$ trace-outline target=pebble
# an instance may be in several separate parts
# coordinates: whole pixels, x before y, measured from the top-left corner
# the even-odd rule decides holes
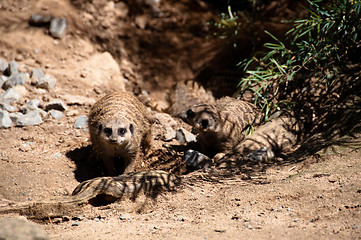
[[[197,151],[193,150],[189,149],[191,150],[187,150],[184,155],[184,161],[186,162],[186,166],[189,167],[199,169],[203,168],[207,168],[211,163],[211,159],[207,156]]]
[[[47,111],[52,110],[67,111],[68,109],[68,107],[60,100],[54,100],[50,102],[45,105],[45,110]]]
[[[7,81],[4,82],[2,86],[3,89],[6,90],[13,87],[17,85],[24,85],[30,78],[28,73],[14,73],[16,74],[12,74]]]
[[[55,87],[57,81],[53,76],[49,75],[45,75],[44,77],[38,80],[35,84],[36,87],[41,88],[48,90],[49,90]]]
[[[60,111],[56,110],[50,110],[49,113],[50,116],[57,120],[61,118],[63,115],[64,114]]]
[[[8,77],[4,75],[1,75],[0,78],[0,88],[2,88],[2,86],[4,83],[5,82],[8,80]]]
[[[12,126],[12,121],[10,117],[8,112],[3,110],[0,110],[0,128],[8,128]]]
[[[87,128],[88,126],[88,118],[89,117],[85,116],[81,115],[83,116],[79,116],[76,121],[74,125],[74,128],[79,129],[83,128]]]
[[[39,68],[36,68],[32,70],[31,73],[31,79],[33,83],[33,81],[37,82],[37,81],[45,76],[44,72]]]
[[[49,24],[51,20],[51,16],[47,15],[37,14],[32,14],[32,15],[29,20],[29,25],[36,26],[45,26],[49,25]]]
[[[22,127],[23,126],[30,126],[39,125],[43,122],[39,112],[35,110],[32,110],[22,116],[21,116],[16,120],[15,125],[18,126]]]
[[[78,222],[72,222],[72,226],[79,226],[80,223]]]
[[[180,221],[185,222],[183,221],[187,220],[187,218],[183,216],[177,216],[177,221]]]
[[[192,142],[194,142],[196,139],[195,135],[191,133],[185,129],[181,127],[181,128],[177,130],[175,138],[182,144]]]
[[[43,229],[36,225],[26,220],[27,219],[23,217],[20,217],[16,218],[1,218],[0,221],[0,239],[12,239],[35,240],[47,240],[51,239],[49,237]]]
[[[20,112],[16,112],[14,113],[9,113],[9,116],[13,123],[14,123],[18,120],[16,119],[22,118],[24,114],[23,114]]]
[[[1,73],[5,72],[8,67],[8,63],[1,59],[0,60],[0,73]]]
[[[7,90],[2,94],[0,96],[0,101],[3,102],[12,103],[10,102],[15,102],[21,99],[22,95],[12,88],[11,88]]]
[[[129,221],[131,219],[131,215],[127,213],[123,213],[125,214],[122,214],[118,217],[122,220],[126,220]]]
[[[10,76],[14,75],[14,74],[18,73],[18,68],[19,66],[17,62],[15,61],[10,61],[8,65],[7,71],[7,75]]]
[[[17,112],[18,110],[17,108],[5,102],[3,103],[0,102],[0,109],[2,110],[6,110],[8,112]]]
[[[49,29],[51,36],[53,36],[55,38],[61,38],[64,34],[66,30],[67,26],[67,22],[66,18],[62,17],[60,18],[53,18],[50,23],[50,27]]]

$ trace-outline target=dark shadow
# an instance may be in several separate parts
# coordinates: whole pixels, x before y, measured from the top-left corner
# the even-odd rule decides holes
[[[81,182],[94,178],[103,176],[107,176],[104,168],[101,162],[95,160],[91,153],[92,151],[92,145],[87,145],[89,146],[85,146],[71,150],[66,153],[66,157],[67,157],[73,161],[76,165],[76,169],[74,171],[75,177],[77,181]]]

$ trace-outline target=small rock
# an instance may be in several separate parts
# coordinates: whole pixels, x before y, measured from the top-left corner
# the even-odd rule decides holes
[[[0,60],[0,72],[1,74],[5,72],[8,67],[8,63],[5,61],[1,59]]]
[[[0,221],[0,239],[6,239],[13,240],[17,239],[28,240],[48,240],[50,239],[44,230],[38,226],[22,218],[1,218]]]
[[[51,16],[47,15],[37,14],[33,14],[29,20],[29,25],[36,26],[45,26],[49,25],[49,24],[51,20]]]
[[[0,110],[0,128],[8,128],[12,126],[12,121],[10,117],[8,112],[3,110]]]
[[[137,17],[136,15],[135,21],[136,25],[141,29],[145,29],[148,24],[149,20],[149,17],[146,15],[138,15]]]
[[[4,110],[8,112],[17,112],[18,110],[17,108],[5,102],[3,103],[0,102],[0,109],[3,110]]]
[[[177,123],[169,114],[165,113],[155,113],[153,117],[155,121],[156,121],[160,124],[164,126],[167,125],[172,126],[176,126],[177,124]]]
[[[89,106],[93,105],[96,101],[95,99],[76,95],[63,95],[62,98],[66,101],[69,106],[74,105],[84,106],[88,105]]]
[[[72,225],[70,226],[79,226],[80,223],[78,222],[72,222]]]
[[[187,218],[183,216],[177,216],[177,221],[180,221],[185,222],[183,221],[187,220]]]
[[[12,88],[14,89],[14,90],[20,94],[21,94],[22,98],[23,97],[28,95],[28,91],[27,91],[25,86],[23,85],[18,85]]]
[[[163,136],[162,135],[162,140],[165,141],[170,141],[176,137],[176,133],[174,129],[173,128],[169,126],[165,126],[165,130],[164,128],[165,132]]]
[[[15,123],[16,126],[21,126],[19,127],[26,126],[30,126],[39,125],[43,122],[39,112],[35,110],[34,110],[32,111],[31,111],[18,118]]]
[[[0,101],[9,103],[14,102],[15,102],[21,99],[22,95],[12,88],[11,88],[7,90],[2,94],[0,96]]]
[[[35,82],[39,81],[39,79],[43,78],[45,75],[43,71],[40,68],[36,68],[32,70],[31,73],[31,77],[32,83]]]
[[[49,29],[51,36],[53,36],[55,38],[61,38],[64,34],[66,30],[67,26],[67,22],[66,18],[62,17],[60,18],[53,18],[50,23],[50,27]]]
[[[8,77],[4,75],[1,75],[0,78],[0,88],[2,88],[2,86],[8,79]]]
[[[53,77],[50,75],[46,75],[41,79],[40,79],[38,83],[35,85],[39,88],[42,88],[48,90],[49,90],[55,87],[57,80]]]
[[[9,116],[13,123],[15,123],[18,119],[23,117],[25,115],[19,112],[14,112],[16,113],[9,113]]]
[[[3,83],[2,88],[6,90],[13,87],[17,85],[24,85],[30,78],[28,73],[15,73],[10,76],[8,80]]]
[[[181,128],[177,130],[175,138],[182,144],[192,142],[194,142],[196,139],[195,135],[194,135],[185,129],[181,127]]]
[[[187,150],[184,155],[184,161],[186,162],[186,166],[189,167],[198,169],[205,168],[209,167],[212,161],[209,157],[197,151],[193,150],[189,149],[191,150]]]
[[[125,214],[122,214],[118,217],[122,220],[126,220],[129,221],[131,219],[131,215],[127,213],[123,213]]]
[[[36,99],[32,99],[32,100],[27,101],[24,107],[22,108],[26,109],[26,112],[32,110],[37,110],[40,104],[40,100]]]
[[[60,111],[56,110],[50,110],[49,113],[49,115],[53,117],[53,118],[57,120],[61,118],[63,115],[64,114]]]
[[[88,117],[86,116],[79,116],[76,121],[74,125],[74,128],[79,129],[83,128],[87,128],[88,126]]]
[[[17,62],[15,61],[10,61],[8,65],[7,71],[6,72],[8,76],[11,76],[18,73],[18,68],[19,66]]]
[[[60,100],[54,100],[46,104],[45,109],[47,111],[52,110],[67,111],[68,109],[68,107]]]

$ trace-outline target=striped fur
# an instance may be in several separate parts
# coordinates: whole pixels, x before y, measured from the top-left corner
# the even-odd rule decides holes
[[[200,142],[203,151],[213,156],[215,154],[232,150],[236,146],[245,138],[245,129],[250,125],[256,124],[260,115],[255,105],[244,101],[228,97],[224,97],[216,101],[216,104],[202,104],[193,106],[179,115],[184,121],[188,123],[196,129],[198,133],[198,141]]]
[[[132,171],[137,160],[141,146],[146,147],[150,140],[150,134],[151,118],[146,108],[135,96],[130,93],[124,92],[115,92],[105,96],[94,104],[89,115],[89,123],[90,138],[97,156],[102,160],[107,170],[109,175],[117,175]]]

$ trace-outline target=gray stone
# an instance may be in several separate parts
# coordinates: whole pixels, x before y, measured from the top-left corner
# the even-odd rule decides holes
[[[39,111],[33,110],[34,111],[30,111],[17,119],[15,123],[16,126],[30,126],[39,125],[43,122],[40,114]]]
[[[4,83],[5,82],[8,80],[8,77],[4,75],[1,75],[0,78],[0,88],[2,88],[2,86]]]
[[[48,240],[50,239],[44,230],[38,226],[30,222],[25,219],[19,218],[1,218],[0,221],[0,239],[13,240]]]
[[[8,63],[5,61],[1,59],[0,60],[0,73],[1,73],[5,72],[8,67]]]
[[[60,18],[53,18],[50,23],[50,27],[49,29],[51,36],[53,36],[55,38],[61,38],[64,34],[66,30],[67,26],[67,22],[66,18],[62,17]]]
[[[45,76],[37,80],[39,81],[35,82],[35,86],[39,88],[43,88],[44,89],[49,90],[55,87],[57,80],[53,77],[50,75],[45,75]]]
[[[177,130],[176,135],[176,137],[175,137],[181,144],[185,143],[194,142],[196,139],[195,135],[191,133],[185,129],[181,127],[181,128]]]
[[[199,169],[204,168],[208,168],[212,162],[212,160],[207,156],[197,151],[193,150],[187,150],[184,155],[184,159],[187,167]]]
[[[22,95],[18,92],[12,88],[11,88],[7,90],[2,94],[0,96],[0,101],[3,102],[12,103],[10,102],[15,102],[21,99]]]
[[[60,100],[54,100],[50,102],[45,105],[45,110],[47,111],[52,110],[67,111],[68,109],[68,107]]]
[[[49,113],[50,116],[57,120],[61,118],[63,115],[64,114],[60,111],[56,110],[50,110]]]
[[[23,117],[24,115],[24,114],[20,112],[17,112],[13,113],[9,113],[9,116],[13,123],[15,123],[18,119]]]
[[[88,126],[88,117],[86,116],[79,116],[76,121],[74,125],[74,128],[80,129],[83,128],[87,128]]]
[[[17,112],[18,110],[17,108],[13,106],[6,102],[0,102],[0,109],[2,110],[6,110],[8,112]]]
[[[32,82],[34,81],[38,82],[37,81],[45,76],[44,72],[39,68],[36,68],[32,70],[31,73],[31,78]]]
[[[130,220],[131,219],[131,215],[127,213],[124,213],[122,214],[118,217],[122,220]]]
[[[23,110],[24,108],[26,112],[27,112],[31,110],[37,110],[40,104],[40,100],[36,99],[32,99],[32,100],[27,101],[25,105],[24,107],[23,105]]]
[[[29,24],[33,26],[44,26],[49,25],[51,20],[51,16],[47,15],[37,14],[33,14],[29,20]]]
[[[15,61],[10,61],[8,67],[7,72],[8,76],[10,76],[14,74],[18,73],[18,68],[19,66],[17,62]]]
[[[1,110],[0,111],[0,128],[8,128],[12,126],[12,121],[10,117],[9,118],[9,113],[7,111]]]
[[[17,85],[24,85],[30,78],[28,73],[17,73],[12,75],[11,75],[8,80],[3,83],[2,88],[6,90],[13,87]]]

